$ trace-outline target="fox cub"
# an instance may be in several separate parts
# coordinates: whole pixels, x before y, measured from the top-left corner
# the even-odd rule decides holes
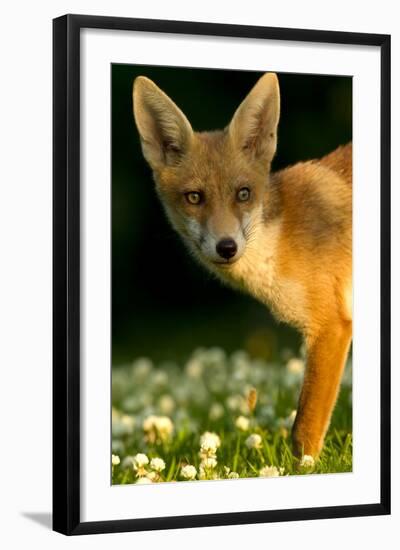
[[[341,378],[352,337],[352,145],[342,146],[320,159],[303,162],[274,173],[269,171],[277,146],[277,130],[280,113],[280,96],[278,78],[274,73],[266,73],[261,77],[235,112],[229,125],[223,130],[207,132],[194,132],[187,118],[171,99],[150,80],[142,75],[136,78],[133,88],[133,109],[144,156],[152,169],[157,191],[171,224],[180,235],[193,255],[227,284],[245,291],[270,308],[277,318],[295,326],[303,335],[307,351],[307,364],[292,435],[295,456],[310,455],[317,458],[321,451],[337,396]]]

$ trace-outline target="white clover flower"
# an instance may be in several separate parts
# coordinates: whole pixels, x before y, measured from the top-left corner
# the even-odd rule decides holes
[[[274,466],[268,466],[268,465],[259,470],[259,476],[262,477],[278,477],[284,473],[284,468],[278,468]]]
[[[149,463],[149,461],[148,456],[142,453],[137,453],[133,458],[133,468],[136,472],[137,477],[144,477],[147,473],[146,469],[145,468]]]
[[[153,365],[152,361],[148,358],[142,357],[144,358],[139,358],[135,360],[132,366],[132,370],[135,377],[139,378],[140,380],[144,380],[150,373],[153,367]]]
[[[198,478],[201,480],[212,480],[219,479],[219,477],[217,473],[214,469],[208,468],[203,467],[205,466],[200,465]]]
[[[167,386],[168,382],[168,373],[162,370],[157,370],[154,374],[153,378],[152,379],[154,385],[160,388]]]
[[[300,462],[300,466],[304,468],[313,468],[315,464],[315,461],[313,457],[309,455],[304,455],[301,460]]]
[[[243,396],[238,394],[234,394],[227,397],[226,402],[227,407],[232,411],[235,411],[242,410],[244,406],[247,406],[246,401]]]
[[[213,469],[217,466],[217,462],[216,458],[212,457],[208,457],[202,459],[200,467],[201,467],[205,469]]]
[[[117,420],[121,415],[121,413],[114,407],[112,407],[112,421]]]
[[[305,363],[303,359],[297,358],[291,358],[288,362],[286,366],[288,372],[292,374],[299,375],[303,374],[305,367]]]
[[[134,462],[134,457],[130,455],[128,455],[122,460],[122,464],[121,465],[123,469],[129,469],[133,468]]]
[[[179,405],[186,407],[191,398],[191,395],[189,387],[187,384],[183,384],[177,386],[173,388],[173,391],[174,397]]]
[[[153,483],[152,480],[147,477],[140,477],[136,482],[135,484],[149,484]]]
[[[270,403],[259,408],[257,416],[258,418],[263,420],[263,423],[271,423],[276,417],[275,409]]]
[[[225,466],[224,465],[225,476],[226,478],[231,479],[235,479],[239,478],[239,474],[237,472],[233,471],[231,471],[229,467]]]
[[[205,355],[205,361],[210,364],[216,365],[217,364],[221,364],[223,365],[226,358],[226,354],[224,350],[221,348],[217,347],[213,347],[206,350]]]
[[[207,457],[203,457],[199,467],[199,479],[201,480],[210,479],[208,480],[214,479],[218,479],[218,475],[215,471],[217,464],[217,460],[215,456],[211,456]]]
[[[221,442],[220,438],[216,433],[212,432],[205,432],[201,435],[200,440],[200,444],[202,448],[216,451],[220,446]]]
[[[126,435],[130,435],[133,433],[135,425],[135,418],[129,415],[123,414],[116,417],[115,418],[113,414],[112,423],[112,432],[114,437],[121,437]]]
[[[216,453],[221,443],[220,439],[218,435],[212,432],[204,432],[200,438],[200,450],[199,454],[200,458],[205,459],[209,458],[214,459],[216,458]]]
[[[168,394],[165,394],[160,397],[158,401],[158,406],[160,410],[164,415],[168,415],[172,413],[174,411],[175,407],[175,402],[173,398]]]
[[[217,420],[223,417],[225,412],[224,408],[221,404],[216,402],[211,405],[209,412],[209,418],[212,420]]]
[[[150,467],[155,471],[159,473],[165,469],[166,465],[163,459],[159,458],[152,458],[150,462]]]
[[[246,431],[249,429],[250,423],[249,419],[243,416],[238,416],[235,422],[235,426],[240,430],[242,431]]]
[[[147,432],[151,431],[154,427],[157,421],[158,416],[157,418],[155,415],[150,415],[144,419],[143,424],[142,426],[144,431]]]
[[[259,360],[254,360],[250,373],[250,382],[258,387],[262,383],[263,383],[266,378],[268,370],[266,365],[263,361]],[[262,396],[260,396],[260,404],[262,401]]]
[[[170,418],[165,416],[160,416],[150,415],[144,420],[143,425],[143,429],[145,433],[145,439],[150,443],[162,443],[167,441],[171,437],[174,427],[172,422]]]
[[[216,450],[212,449],[205,448],[201,447],[199,453],[198,452],[199,457],[203,460],[209,458],[216,458]]]
[[[162,416],[157,419],[157,420],[155,424],[156,428],[159,433],[162,440],[168,439],[168,437],[172,434],[173,430],[173,424],[170,418],[166,416]]]
[[[120,464],[120,457],[118,455],[112,454],[112,466],[116,466]]]
[[[122,406],[124,410],[130,412],[134,412],[138,411],[141,407],[142,406],[141,401],[138,396],[134,395],[128,395],[122,402]]]
[[[130,432],[130,434],[133,430],[135,426],[136,422],[135,418],[132,416],[127,414],[123,414],[121,417],[121,421],[126,427]]]
[[[213,371],[207,382],[208,389],[211,394],[219,394],[225,391],[227,382],[227,374],[224,367],[220,365],[217,365],[212,368]]]
[[[203,373],[204,367],[201,361],[198,357],[192,357],[187,363],[185,369],[186,374],[189,378],[194,379],[198,379],[201,377]]]
[[[112,436],[115,438],[122,437],[125,433],[125,428],[123,424],[121,423],[120,418],[116,418],[118,419],[112,419]]]
[[[234,367],[233,373],[233,377],[235,381],[242,381],[246,380],[247,376],[248,376],[249,370],[247,365],[238,365]]]
[[[261,436],[258,434],[251,434],[246,440],[245,442],[246,446],[250,449],[259,449],[261,448],[262,440]]]
[[[197,474],[197,472],[196,468],[192,465],[189,464],[184,466],[181,469],[181,477],[187,480],[194,480]]]
[[[125,448],[124,444],[121,440],[117,439],[113,439],[112,442],[112,452],[115,454],[122,454],[125,452]]]
[[[199,476],[198,474],[199,480],[205,480],[209,478],[208,474],[207,476],[207,472],[204,468],[200,466],[199,471]]]
[[[153,482],[158,482],[162,481],[162,479],[159,473],[155,471],[152,471],[148,473],[147,474],[145,477]]]
[[[238,379],[244,379],[246,376],[251,362],[248,353],[242,350],[238,350],[232,354],[230,358],[231,364],[233,368],[234,373],[234,377]]]
[[[133,458],[135,467],[142,467],[148,464],[149,462],[149,460],[146,454],[142,453],[137,453]]]

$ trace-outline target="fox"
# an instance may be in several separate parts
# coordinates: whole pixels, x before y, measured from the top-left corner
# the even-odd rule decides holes
[[[305,454],[317,460],[320,455],[336,402],[352,338],[352,143],[341,145],[322,158],[299,162],[278,171],[270,171],[277,147],[281,102],[278,75],[267,71],[259,79],[235,111],[230,122],[224,129],[195,132],[186,116],[166,93],[146,76],[135,77],[132,90],[133,112],[144,158],[151,168],[156,190],[172,228],[180,235],[192,256],[225,284],[249,294],[268,308],[276,318],[296,328],[302,336],[306,352],[306,366],[291,436],[293,455],[300,460]]]

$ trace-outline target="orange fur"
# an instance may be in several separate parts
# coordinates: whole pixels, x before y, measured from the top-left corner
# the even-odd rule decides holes
[[[321,159],[302,162],[270,175],[270,166],[276,148],[280,103],[277,75],[266,74],[258,82],[236,112],[229,126],[223,131],[195,133],[182,112],[154,83],[143,77],[136,79],[134,87],[134,112],[145,156],[152,167],[158,193],[174,228],[180,233],[194,256],[225,282],[249,293],[268,306],[278,318],[296,326],[303,334],[307,348],[307,366],[293,432],[294,452],[299,456],[305,454],[318,457],[335,403],[352,335],[352,151],[351,144],[340,147]],[[218,261],[214,243],[232,235],[239,245],[232,260]],[[196,193],[201,199],[197,205],[187,200],[188,193]],[[238,193],[244,188],[249,191],[246,201],[238,200]]]

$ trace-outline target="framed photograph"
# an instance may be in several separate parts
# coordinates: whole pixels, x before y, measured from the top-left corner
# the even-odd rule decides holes
[[[385,35],[74,15],[54,19],[54,216],[53,529],[66,535],[390,514],[390,37]]]

